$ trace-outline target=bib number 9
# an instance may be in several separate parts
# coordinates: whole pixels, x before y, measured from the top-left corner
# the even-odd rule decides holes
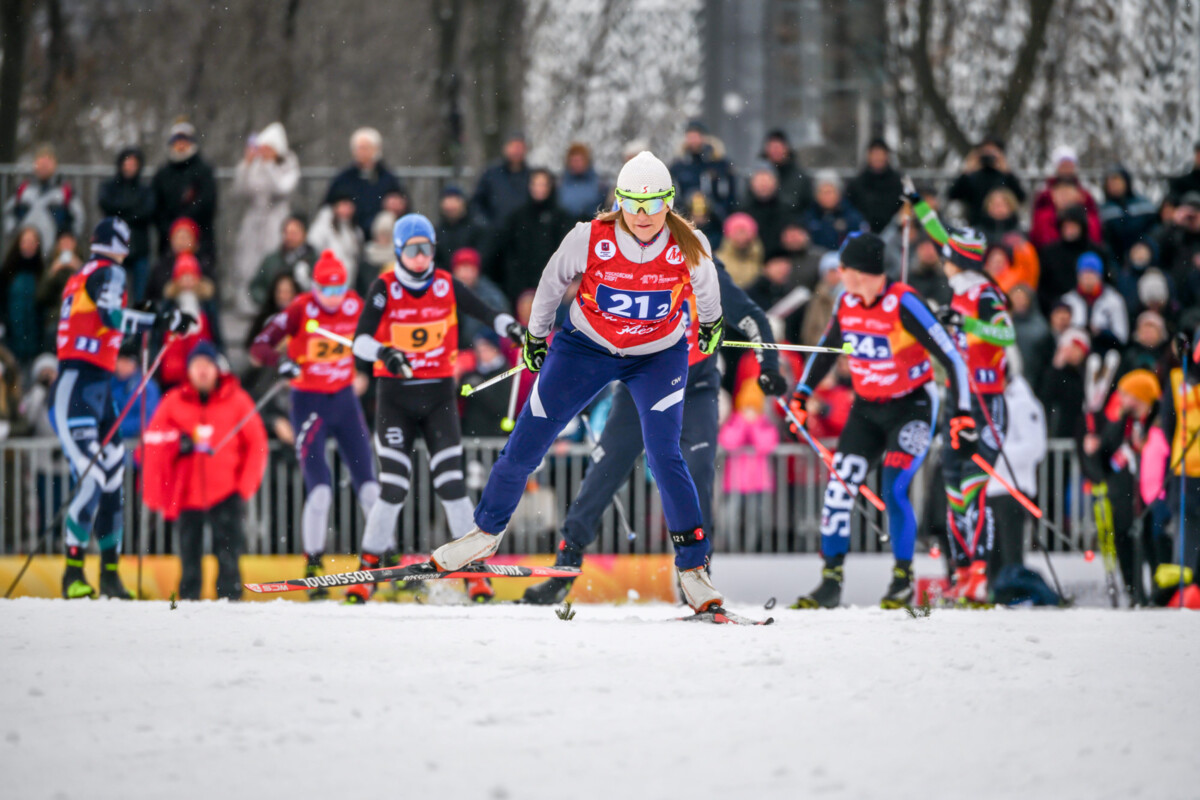
[[[446,320],[441,320],[420,324],[404,324],[396,323],[391,325],[391,346],[403,352],[425,352],[441,346],[444,342],[448,329],[448,324]]]
[[[647,291],[633,291],[617,290],[600,283],[596,292],[596,301],[600,311],[619,317],[642,320],[662,320],[668,316],[671,306],[671,290]]]

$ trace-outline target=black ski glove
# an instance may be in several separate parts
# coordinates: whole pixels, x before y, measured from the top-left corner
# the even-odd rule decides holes
[[[410,366],[402,352],[394,348],[387,346],[383,346],[378,353],[378,360],[382,362],[389,373],[395,376],[402,376],[406,378],[411,378],[413,374]]]
[[[289,359],[282,359],[277,368],[278,375],[282,378],[293,379],[300,377],[302,370],[299,365]]]
[[[788,383],[778,370],[770,369],[762,369],[758,379],[759,386],[765,395],[780,396],[784,395],[788,389]]]

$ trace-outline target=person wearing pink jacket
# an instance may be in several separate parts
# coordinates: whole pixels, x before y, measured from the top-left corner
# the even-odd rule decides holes
[[[718,443],[726,453],[723,483],[731,530],[743,529],[750,538],[743,545],[748,549],[756,549],[763,528],[768,495],[775,490],[775,479],[769,457],[779,443],[779,430],[764,414],[765,395],[754,381],[745,381],[736,396],[734,412],[721,428],[718,435]],[[739,517],[745,517],[743,526]]]

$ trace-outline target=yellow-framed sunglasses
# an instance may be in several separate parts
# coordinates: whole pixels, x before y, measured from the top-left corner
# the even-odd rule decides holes
[[[675,190],[673,186],[667,191],[648,194],[639,194],[623,192],[619,190],[614,191],[618,207],[629,214],[636,215],[640,210],[652,216],[661,212],[668,207],[668,203],[675,197]]]

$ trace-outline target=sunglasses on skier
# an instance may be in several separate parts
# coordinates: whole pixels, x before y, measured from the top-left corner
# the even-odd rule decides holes
[[[668,207],[668,202],[674,197],[675,191],[672,187],[668,191],[649,194],[640,194],[624,193],[618,190],[614,193],[619,207],[625,212],[636,216],[639,211],[643,211],[650,216],[660,213]]]
[[[402,257],[412,258],[418,255],[422,255],[432,257],[434,253],[435,248],[433,244],[428,242],[407,244],[400,250]]]
[[[314,283],[313,288],[315,292],[324,297],[334,297],[344,295],[347,291],[349,285],[345,283],[330,285],[321,285]]]

